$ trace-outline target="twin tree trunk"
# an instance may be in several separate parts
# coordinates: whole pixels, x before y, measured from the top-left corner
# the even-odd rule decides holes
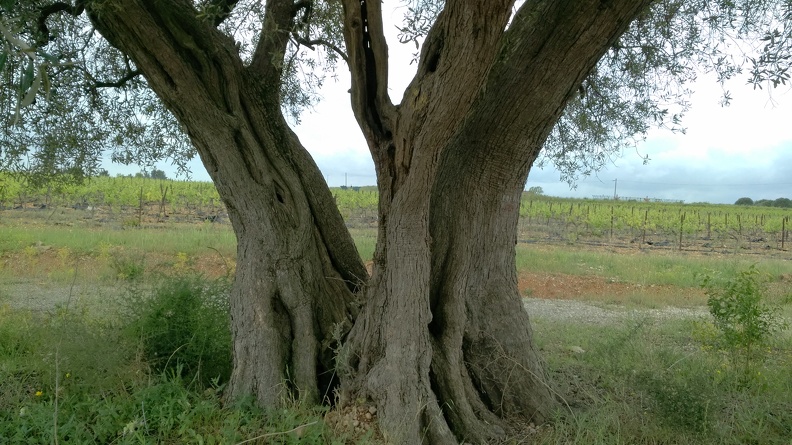
[[[283,119],[279,101],[280,73],[276,60],[283,60],[296,5],[291,1],[268,0],[262,35],[251,63],[243,66],[233,41],[196,16],[191,2],[128,0],[87,9],[95,26],[112,44],[131,57],[152,88],[185,127],[227,207],[238,242],[237,267],[231,298],[235,367],[227,392],[231,398],[253,393],[264,406],[277,407],[290,395],[314,404],[337,389],[344,404],[364,397],[377,405],[380,424],[389,443],[484,443],[504,435],[511,417],[542,422],[557,405],[539,360],[517,286],[515,262],[516,229],[521,195],[529,169],[566,102],[605,51],[648,2],[577,0],[526,3],[511,17],[512,0],[448,1],[425,41],[417,73],[399,105],[391,104],[387,91],[387,53],[378,0],[344,0],[344,28],[352,80],[351,103],[374,159],[380,192],[378,240],[372,275],[369,279],[318,168]]]
[[[380,202],[379,236],[366,303],[347,340],[342,369],[342,394],[348,398],[361,396],[377,401],[382,429],[391,443],[486,443],[503,436],[511,417],[542,422],[558,406],[533,343],[529,321],[517,288],[515,250],[520,199],[531,166],[567,102],[602,55],[648,2],[618,1],[585,1],[525,2],[515,16],[509,17],[513,1],[448,1],[425,40],[416,74],[399,105],[391,105],[387,91],[387,48],[384,41],[379,1],[344,0],[346,40],[352,75],[352,105],[377,167]]]

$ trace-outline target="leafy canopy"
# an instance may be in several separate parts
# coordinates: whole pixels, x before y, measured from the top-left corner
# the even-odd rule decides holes
[[[136,164],[148,169],[156,162],[170,160],[181,173],[188,173],[187,162],[196,155],[184,130],[148,87],[145,78],[130,59],[112,46],[93,28],[85,11],[85,1],[79,0],[73,4],[43,0],[3,0],[0,4],[0,32],[0,170],[21,173],[31,181],[38,183],[68,178],[77,179],[98,174],[104,155],[121,164]],[[307,9],[292,31],[292,45],[282,61],[273,61],[281,66],[284,81],[281,88],[281,99],[284,112],[297,122],[301,111],[318,101],[318,91],[327,74],[332,73],[342,52],[341,5],[336,2],[318,2]],[[211,2],[195,3],[196,16],[216,23],[219,28],[237,41],[240,57],[249,63],[265,16],[262,1],[235,2],[233,10],[226,14]],[[335,49],[324,50],[323,44]]]
[[[186,162],[196,154],[182,128],[148,88],[145,80],[129,58],[108,44],[93,28],[83,6],[103,4],[98,0],[77,0],[73,3],[38,0],[1,0],[0,5],[0,170],[24,173],[32,181],[51,181],[65,176],[78,179],[98,172],[104,155],[119,163],[151,167],[155,161],[169,160],[186,173]],[[690,84],[703,72],[713,72],[721,83],[740,75],[757,89],[785,85],[789,79],[792,32],[792,2],[785,0],[661,0],[642,12],[603,58],[578,91],[570,92],[565,112],[546,143],[538,165],[553,163],[571,185],[582,175],[589,175],[642,139],[652,126],[684,131],[682,116],[689,107]],[[340,1],[296,1],[289,48],[281,60],[272,60],[282,71],[280,102],[284,113],[297,123],[301,111],[315,103],[322,83],[344,58]],[[204,0],[193,3],[196,16],[211,22],[236,41],[242,62],[249,62],[260,35],[265,14],[263,2]],[[404,0],[399,10],[407,12],[398,32],[399,42],[419,47],[443,6],[443,2],[424,0]],[[723,105],[730,103],[730,92],[723,90]]]

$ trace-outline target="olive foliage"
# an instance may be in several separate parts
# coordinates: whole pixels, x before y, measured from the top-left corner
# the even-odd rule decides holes
[[[197,155],[182,127],[148,87],[146,81],[130,59],[112,46],[94,29],[85,13],[86,2],[81,0],[71,3],[38,0],[24,1],[6,0],[0,3],[0,133],[0,170],[18,173],[33,183],[79,180],[99,173],[104,157],[125,165],[138,165],[149,170],[158,161],[170,161],[180,175],[190,175],[187,162]],[[272,61],[282,65],[281,106],[291,121],[297,123],[303,110],[312,106],[319,98],[318,92],[327,76],[333,73],[339,60],[344,58],[340,15],[342,7],[336,2],[317,2],[303,9],[299,25],[291,31],[292,43],[284,61]],[[219,28],[235,40],[242,59],[250,63],[261,29],[264,12],[262,1],[235,2],[232,10],[226,11],[214,2],[198,2],[194,4],[197,16],[215,22]]]
[[[84,12],[86,0],[67,2],[2,0],[0,26],[0,168],[4,171],[25,172],[33,181],[51,181],[66,176],[77,179],[96,174],[105,156],[119,163],[151,167],[156,161],[170,160],[180,172],[189,174],[186,162],[196,155],[183,130],[152,92],[132,62],[95,32]],[[571,186],[583,175],[592,174],[642,140],[651,128],[661,127],[684,133],[684,114],[690,107],[691,84],[703,73],[712,72],[721,84],[740,75],[757,90],[787,85],[792,57],[792,2],[785,0],[661,0],[655,2],[632,22],[627,32],[613,45],[581,87],[571,97],[562,116],[544,146],[537,165],[553,164]],[[300,113],[321,98],[318,93],[325,80],[345,60],[340,1],[299,1],[297,26],[289,31],[292,40],[284,61],[272,61],[282,67],[281,106],[294,123],[299,122]],[[265,6],[257,1],[202,1],[193,2],[198,16],[210,21],[236,41],[242,60],[250,61],[260,34]],[[424,0],[403,0],[397,9],[405,14],[396,36],[401,44],[415,45],[417,59],[423,39],[442,10],[443,2]],[[722,105],[730,104],[731,93],[723,87]]]
[[[691,106],[689,99],[693,82],[703,73],[712,73],[723,89],[721,105],[728,106],[731,102],[731,93],[725,88],[728,80],[741,76],[756,89],[785,85],[789,79],[790,16],[792,2],[784,1],[658,1],[633,21],[628,30],[608,52],[567,105],[566,110],[547,142],[540,163],[553,163],[562,174],[562,179],[572,184],[582,175],[597,171],[628,148],[635,148],[651,128],[666,128],[676,132],[685,132],[683,116]]]

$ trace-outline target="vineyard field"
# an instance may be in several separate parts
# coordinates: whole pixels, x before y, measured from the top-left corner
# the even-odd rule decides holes
[[[541,240],[573,243],[582,242],[618,245],[629,244],[645,248],[654,247],[663,247],[681,250],[709,250],[718,251],[759,249],[770,250],[787,250],[790,246],[790,218],[792,211],[783,208],[704,204],[692,204],[599,200],[580,200],[553,198],[534,199],[525,195],[521,204],[520,235],[526,240]]]
[[[787,252],[792,242],[789,237],[791,209],[773,207],[553,198],[524,193],[520,207],[519,242],[579,243],[648,248],[711,251],[766,251]],[[128,177],[97,177],[78,185],[71,184],[54,187],[30,188],[8,175],[0,174],[0,210],[55,210],[68,208],[87,212],[90,219],[123,222],[126,226],[171,222],[191,222],[200,221],[227,222],[224,207],[212,183]],[[377,187],[341,188],[331,188],[337,206],[350,227],[375,227],[377,222]]]
[[[137,177],[95,177],[80,184],[59,184],[51,186],[31,187],[7,174],[0,174],[0,209],[22,209],[35,208],[39,209],[65,207],[94,210],[99,212],[120,215],[156,207],[160,215],[166,213],[205,215],[217,214],[223,212],[223,206],[216,189],[211,182],[160,180]]]

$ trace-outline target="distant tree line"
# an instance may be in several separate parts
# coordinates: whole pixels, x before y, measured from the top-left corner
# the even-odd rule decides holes
[[[127,177],[144,178],[164,180],[168,179],[165,171],[161,170],[155,168],[149,172],[145,170],[134,174],[135,175],[130,174],[126,175],[120,174],[116,176],[123,177]],[[97,176],[110,176],[108,171],[105,169],[99,169]]]
[[[755,206],[779,207],[781,208],[792,208],[792,199],[786,198],[780,198],[773,200],[766,199],[754,200],[748,197],[743,197],[738,199],[734,205]]]
[[[156,169],[156,168],[151,170],[151,172],[145,171],[137,173],[135,177],[143,177],[153,179],[165,180],[168,179],[166,173],[162,170]]]

